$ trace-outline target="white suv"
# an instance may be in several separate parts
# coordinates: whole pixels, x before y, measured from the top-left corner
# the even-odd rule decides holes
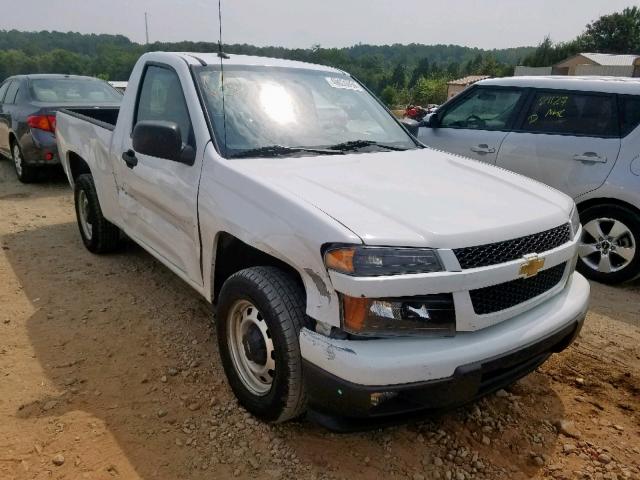
[[[482,81],[445,104],[421,126],[417,137],[429,146],[469,157],[499,166],[539,180],[572,196],[577,203],[584,228],[579,255],[579,268],[588,278],[607,283],[617,283],[636,278],[640,273],[640,129],[640,83],[638,79],[604,77],[513,77]]]

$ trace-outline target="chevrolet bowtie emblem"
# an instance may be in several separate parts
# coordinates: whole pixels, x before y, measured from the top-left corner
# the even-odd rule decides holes
[[[519,271],[519,275],[528,278],[537,275],[539,271],[543,268],[545,262],[545,258],[541,258],[536,254],[530,254],[523,257],[525,261],[520,267]]]

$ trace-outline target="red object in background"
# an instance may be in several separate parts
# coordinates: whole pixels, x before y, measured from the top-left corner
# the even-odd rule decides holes
[[[55,115],[34,115],[28,117],[27,120],[28,125],[33,128],[50,132],[55,133],[56,123],[56,119]]]
[[[418,112],[416,108],[408,108],[405,113],[406,116],[410,118],[415,118],[413,117],[417,116]]]
[[[51,152],[45,152],[44,157],[46,161],[50,161],[53,160],[54,156],[55,155]]]

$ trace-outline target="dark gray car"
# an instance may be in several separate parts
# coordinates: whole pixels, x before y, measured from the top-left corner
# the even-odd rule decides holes
[[[79,76],[46,74],[10,76],[0,86],[0,153],[13,160],[18,179],[25,183],[35,180],[39,168],[60,163],[58,156],[55,138],[55,119],[56,111],[62,108],[90,106],[94,108],[119,106],[123,95],[106,82],[95,78]]]

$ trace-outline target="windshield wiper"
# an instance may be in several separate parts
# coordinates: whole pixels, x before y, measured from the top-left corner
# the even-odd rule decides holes
[[[390,145],[370,140],[353,140],[329,146],[328,148],[345,152],[350,151],[356,151],[362,148],[373,146],[382,148],[393,151],[402,151],[407,150],[407,148]]]
[[[241,151],[237,153],[230,155],[230,158],[239,158],[262,157],[280,156],[298,153],[313,153],[325,155],[340,155],[344,153],[343,151],[336,149],[315,148],[299,147],[289,147],[281,145],[270,145]]]

